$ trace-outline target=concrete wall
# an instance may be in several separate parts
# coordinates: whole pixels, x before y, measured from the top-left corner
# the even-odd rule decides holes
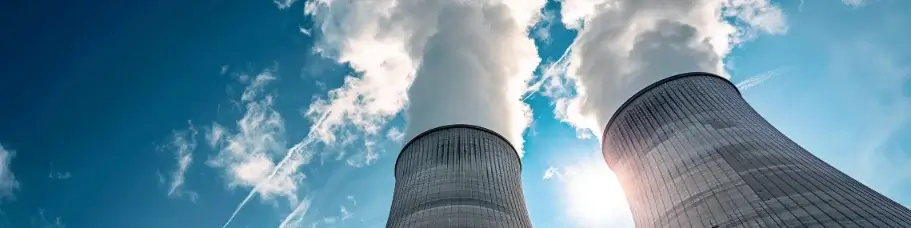
[[[735,87],[727,79],[705,74],[688,74],[663,80],[643,90],[620,108],[605,129],[603,151],[606,161],[618,176],[628,199],[637,227],[911,227],[911,211],[853,179],[822,161],[786,137],[767,122],[744,101]]]
[[[417,136],[407,144],[401,152],[396,162],[395,175],[396,179],[393,202],[387,225],[392,228],[410,227],[531,227],[521,185],[521,165],[515,150],[503,137],[487,129],[468,125],[453,125],[429,130]]]

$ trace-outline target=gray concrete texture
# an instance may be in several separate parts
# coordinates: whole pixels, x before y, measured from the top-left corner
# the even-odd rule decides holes
[[[689,73],[671,77],[649,86],[632,97],[613,116],[605,129],[602,147],[605,160],[618,177],[626,195],[637,227],[887,227],[904,228],[911,227],[911,211],[834,168],[816,157],[781,133],[747,104],[735,86],[726,79],[707,73]]]
[[[488,129],[469,125],[450,125],[429,130],[417,136],[404,146],[397,159],[395,170],[395,186],[393,200],[386,227],[393,228],[429,227],[438,228],[461,227],[531,227],[521,185],[521,164],[515,149],[502,136]]]

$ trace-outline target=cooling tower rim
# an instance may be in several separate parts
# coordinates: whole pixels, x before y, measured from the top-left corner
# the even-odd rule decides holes
[[[404,153],[402,153],[418,139],[431,133],[438,131],[454,128],[466,128],[480,130],[491,134],[497,137],[505,142],[509,146],[513,153],[519,165],[520,171],[522,167],[521,160],[515,148],[511,143],[506,137],[490,129],[483,127],[475,125],[467,124],[453,124],[449,125],[445,125],[433,128],[425,131],[419,134],[414,137],[407,143],[403,146],[398,155],[393,169],[398,170],[398,163]]]
[[[716,78],[722,80],[726,82],[731,86],[735,88],[739,95],[741,95],[740,89],[736,89],[736,85],[726,78],[716,74],[705,72],[689,72],[671,76],[660,80],[649,85],[640,90],[624,102],[612,115],[605,127],[602,133],[602,147],[605,140],[608,137],[604,137],[612,124],[619,114],[628,106],[640,97],[651,90],[659,86],[668,82],[684,78],[698,76],[706,76]]]

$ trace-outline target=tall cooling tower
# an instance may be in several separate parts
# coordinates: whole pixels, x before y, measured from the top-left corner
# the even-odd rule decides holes
[[[705,73],[687,73],[664,79],[643,89],[623,104],[610,120],[605,129],[602,147],[604,156],[610,168],[617,174],[628,200],[637,227],[903,227],[911,227],[911,211],[853,179],[819,159],[788,138],[767,122],[744,101],[736,87],[723,77]]]
[[[435,228],[462,227],[531,227],[521,186],[521,167],[518,155],[510,143],[502,136],[490,130],[481,127],[469,125],[448,125],[426,131],[418,135],[404,146],[397,159],[395,166],[395,185],[393,201],[386,227],[393,228],[429,227]]]

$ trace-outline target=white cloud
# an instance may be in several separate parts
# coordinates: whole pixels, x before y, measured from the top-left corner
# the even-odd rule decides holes
[[[50,169],[47,177],[53,179],[64,180],[68,179],[72,177],[72,174],[69,172],[60,172],[55,170],[54,168],[54,164],[52,162],[48,165],[50,165]]]
[[[220,69],[220,70],[219,74],[221,75],[225,75],[230,69],[230,65],[222,65]]]
[[[541,19],[537,23],[532,29],[532,36],[536,39],[545,42],[549,42],[551,39],[550,30],[556,21],[557,16],[557,12],[552,10],[546,9],[542,9]]]
[[[61,217],[56,217],[55,216],[53,220],[48,220],[48,219],[45,214],[45,210],[43,209],[39,209],[39,216],[37,221],[33,219],[32,221],[32,225],[39,228],[65,228],[65,227],[62,221]]]
[[[186,190],[184,186],[186,174],[193,161],[192,153],[195,149],[197,145],[196,138],[198,132],[195,128],[192,123],[188,121],[189,127],[187,130],[177,131],[173,132],[166,147],[174,150],[174,155],[177,162],[177,166],[175,170],[171,172],[169,185],[168,196],[175,197],[186,195],[190,197],[191,201],[194,201],[199,196],[194,192]]]
[[[289,7],[297,1],[298,0],[273,0],[273,1],[277,6],[280,9],[285,9]]]
[[[349,196],[351,195],[347,196],[347,199],[351,201],[354,206],[357,206],[357,202],[354,197],[355,196]]]
[[[15,155],[15,151],[9,151],[4,148],[2,144],[0,144],[0,202],[6,199],[11,199],[14,197],[14,193],[19,187],[19,182],[16,180],[15,176],[10,168],[10,164],[12,159]]]
[[[215,122],[208,130],[206,137],[209,144],[219,150],[218,155],[206,163],[211,166],[223,169],[229,188],[253,188],[236,208],[225,224],[226,227],[245,205],[257,194],[267,203],[279,198],[284,199],[291,205],[298,205],[296,211],[300,212],[303,204],[298,202],[298,185],[302,183],[306,176],[298,170],[302,165],[309,164],[319,150],[321,161],[328,158],[339,160],[346,158],[345,162],[356,167],[372,164],[378,158],[381,150],[376,142],[382,137],[378,132],[390,118],[399,112],[386,106],[392,98],[398,99],[386,91],[383,78],[361,78],[349,77],[341,88],[330,91],[328,98],[316,98],[305,113],[312,123],[306,137],[289,147],[285,138],[284,120],[280,113],[273,108],[274,97],[265,91],[265,86],[275,79],[270,69],[255,76],[240,75],[241,82],[250,82],[239,101],[244,105],[245,114],[236,124],[237,131],[233,131]],[[361,150],[346,156],[346,146],[355,142],[363,143],[355,147]],[[285,221],[292,221],[296,215],[292,213]]]
[[[312,33],[310,29],[309,28],[305,28],[301,27],[300,26],[299,31],[306,36],[312,36]]]
[[[726,76],[723,60],[733,47],[752,38],[761,33],[778,34],[788,31],[785,18],[780,9],[766,0],[700,0],[678,1],[646,0],[625,1],[587,0],[565,0],[563,10],[563,21],[568,27],[580,29],[579,34],[562,62],[558,62],[554,66],[565,66],[566,72],[556,79],[543,78],[559,85],[569,85],[556,93],[552,92],[556,106],[555,114],[561,120],[599,137],[607,121],[619,105],[634,93],[645,86],[668,76],[693,71],[704,71],[717,73]]]
[[[395,142],[402,142],[404,135],[405,134],[398,129],[398,128],[393,127],[389,129],[387,133],[387,138]]]
[[[748,78],[737,83],[736,86],[739,90],[744,91],[749,89],[764,82],[772,77],[786,73],[790,68],[784,67],[783,68],[779,68],[768,71]]]
[[[341,215],[340,216],[340,220],[343,221],[349,219],[353,214],[349,212],[345,206],[340,206],[340,211]]]
[[[365,139],[362,146],[360,148],[360,153],[354,155],[349,157],[346,161],[347,164],[354,167],[362,167],[366,165],[370,165],[374,163],[379,157],[379,151],[384,151],[384,149],[379,148],[376,139]]]
[[[265,93],[263,88],[270,82],[276,78],[268,70],[257,75],[244,91],[241,100],[245,105],[246,111],[241,119],[237,121],[237,130],[233,133],[218,124],[213,124],[207,138],[211,145],[222,145],[217,155],[206,163],[211,166],[224,169],[228,184],[230,188],[247,187],[257,187],[256,191],[263,199],[268,200],[275,196],[283,196],[289,198],[292,202],[296,202],[297,181],[304,176],[295,174],[293,169],[279,170],[281,175],[270,177],[276,165],[275,158],[284,154],[288,149],[286,145],[284,120],[278,112],[272,108],[274,101],[272,95]]]
[[[72,177],[72,174],[69,172],[52,172],[48,174],[48,177],[51,178],[55,179],[64,180],[68,179]]]
[[[318,45],[323,54],[335,57],[340,62],[349,63],[360,75],[346,78],[344,86],[331,92],[328,100],[320,100],[308,110],[308,116],[322,124],[317,131],[323,141],[331,141],[348,127],[374,135],[381,126],[407,106],[405,140],[423,131],[437,126],[458,123],[475,124],[489,128],[502,134],[521,150],[522,134],[529,122],[529,108],[520,100],[527,82],[539,60],[532,40],[527,37],[527,30],[538,19],[544,0],[458,1],[397,1],[389,0],[333,1],[310,1],[306,7],[308,14],[314,15],[322,35]]]
[[[243,206],[257,193],[263,201],[271,201],[279,197],[286,200],[290,205],[298,204],[297,192],[299,183],[305,178],[304,173],[299,173],[297,169],[300,165],[308,163],[311,157],[301,151],[305,149],[300,143],[288,149],[285,137],[285,131],[284,120],[278,111],[273,108],[274,97],[264,89],[270,82],[276,79],[272,74],[272,70],[266,70],[252,77],[241,75],[240,80],[248,84],[241,97],[245,112],[242,118],[236,122],[236,131],[231,131],[216,123],[210,127],[206,137],[210,145],[217,146],[218,154],[206,162],[209,166],[222,169],[228,188],[252,188],[251,192],[240,203],[225,224],[227,227]]]
[[[558,178],[562,177],[562,174],[561,174],[559,169],[555,167],[551,166],[545,171],[545,172],[542,178],[542,179],[547,180],[555,177]]]
[[[208,143],[208,145],[212,148],[217,148],[219,142],[221,142],[223,137],[224,137],[227,132],[227,129],[217,123],[213,123],[212,126],[207,128],[206,131],[206,139]]]

